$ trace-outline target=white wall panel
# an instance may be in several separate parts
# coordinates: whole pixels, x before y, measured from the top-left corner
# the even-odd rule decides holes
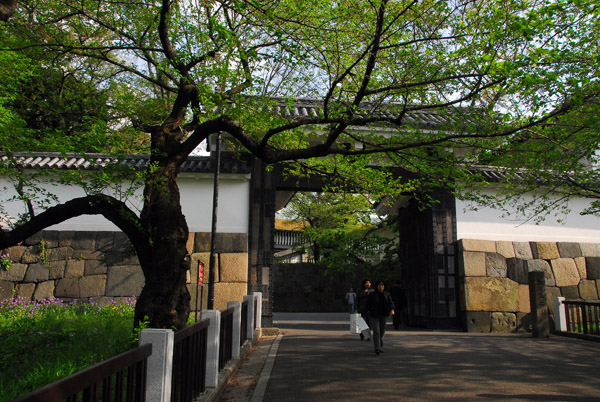
[[[217,231],[225,233],[247,233],[248,229],[249,178],[244,175],[233,175],[221,174],[217,223]],[[186,173],[181,175],[178,181],[181,193],[181,201],[184,214],[191,232],[207,232],[211,231],[212,211],[213,181],[212,175],[195,175]],[[96,215],[84,215],[50,227],[48,230],[112,231],[119,230],[116,226],[102,216]],[[0,178],[1,199],[5,214],[15,216],[25,211],[23,204],[19,202],[3,202],[15,193],[11,186],[4,178]],[[43,187],[51,191],[58,196],[60,201],[63,202],[73,198],[85,196],[84,190],[74,186],[55,185],[47,182]],[[128,203],[131,208],[138,212],[141,207],[141,197],[139,196]],[[138,195],[142,193],[140,188]]]
[[[532,220],[528,220],[521,216],[517,216],[516,211],[507,216],[501,211],[490,208],[478,206],[478,210],[474,211],[469,208],[471,205],[457,199],[456,203],[457,219],[457,239],[465,238],[491,240],[530,241],[598,242],[600,242],[600,218],[594,216],[582,215],[579,212],[589,205],[589,200],[575,200],[569,204],[571,211],[568,215],[550,215],[542,222],[537,224]],[[556,221],[561,218],[561,222]]]

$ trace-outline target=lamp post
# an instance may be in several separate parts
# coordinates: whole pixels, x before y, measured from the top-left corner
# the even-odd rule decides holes
[[[214,295],[215,273],[215,246],[217,222],[218,202],[219,179],[220,171],[220,162],[221,156],[220,149],[221,135],[219,131],[216,135],[216,162],[213,189],[213,202],[212,215],[211,238],[210,245],[209,266],[208,289],[208,298],[207,307],[209,310],[214,309]]]

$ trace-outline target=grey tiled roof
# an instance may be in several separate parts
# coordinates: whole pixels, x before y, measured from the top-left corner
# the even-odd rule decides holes
[[[431,109],[411,110],[409,106],[408,110],[403,117],[402,124],[418,128],[437,128],[445,125],[452,124],[465,120],[469,114],[467,109],[456,108],[452,109],[448,109],[448,113],[442,113],[439,111]],[[304,99],[299,99],[290,104],[290,103],[283,99],[277,99],[274,111],[282,116],[293,120],[300,119],[314,119],[323,117],[323,102],[318,100]],[[403,105],[395,104],[381,104],[363,103],[357,113],[357,117],[364,117],[373,116],[385,119],[394,120],[398,115]]]
[[[110,164],[117,163],[121,163],[128,167],[140,170],[144,170],[148,165],[150,159],[148,155],[126,155],[119,159],[103,154],[88,154],[87,156],[75,154],[45,153],[15,153],[13,156],[21,167],[27,169],[44,169],[67,170],[73,169],[92,170],[100,169]],[[206,173],[214,173],[214,160],[206,156],[190,156],[181,166],[181,172]],[[248,161],[228,158],[222,158],[221,165],[221,172],[226,173],[238,173],[243,174],[250,173],[250,166]],[[1,164],[6,164],[8,161],[7,155],[1,154],[0,158]]]

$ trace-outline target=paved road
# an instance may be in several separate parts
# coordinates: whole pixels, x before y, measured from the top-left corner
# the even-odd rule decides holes
[[[251,353],[249,360],[266,359],[260,379],[255,387],[252,401],[421,401],[600,401],[600,343],[596,343],[554,336],[549,339],[533,339],[529,334],[477,334],[457,332],[407,331],[394,331],[390,325],[384,341],[384,353],[376,356],[371,342],[361,341],[358,336],[348,333],[348,314],[290,314],[275,314],[275,326],[282,330],[283,337],[267,339],[266,344],[272,344],[270,360],[267,353]]]

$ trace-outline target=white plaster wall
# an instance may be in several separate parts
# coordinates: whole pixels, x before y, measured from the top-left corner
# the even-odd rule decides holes
[[[471,204],[456,199],[457,225],[457,239],[463,238],[490,240],[529,241],[600,242],[600,218],[588,215],[583,216],[578,213],[589,205],[589,200],[573,200],[569,205],[571,212],[567,215],[554,216],[549,214],[543,222],[537,224],[532,220],[520,217],[514,212],[507,216],[501,211],[486,207],[477,206],[478,211],[470,210]],[[489,194],[494,195],[490,190]],[[556,221],[561,218],[561,222]]]
[[[248,233],[248,220],[250,183],[248,175],[234,175],[220,174],[218,214],[217,219],[217,231],[224,233]],[[190,232],[207,232],[211,230],[212,215],[213,175],[181,173],[178,182],[181,193],[181,200],[183,211],[187,221]],[[120,229],[100,215],[84,215],[50,227],[48,230],[108,231],[116,231]],[[6,178],[0,178],[0,199],[3,209],[1,213],[5,216],[15,216],[25,211],[23,204],[19,202],[6,202],[15,193],[10,183]],[[77,197],[86,196],[81,188],[74,186],[55,185],[48,182],[40,185],[58,196],[61,202]],[[132,209],[139,212],[141,205],[141,189],[137,191],[138,197],[131,199],[128,203]]]

